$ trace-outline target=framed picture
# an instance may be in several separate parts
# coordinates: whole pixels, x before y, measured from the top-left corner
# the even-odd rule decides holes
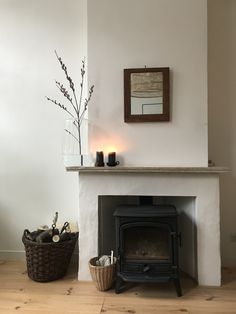
[[[168,121],[170,120],[169,113],[169,68],[165,67],[161,68],[144,68],[124,69],[124,122],[145,122]]]

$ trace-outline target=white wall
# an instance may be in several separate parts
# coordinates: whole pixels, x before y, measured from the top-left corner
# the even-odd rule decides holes
[[[92,126],[90,135],[91,151],[102,149],[107,152],[109,146],[115,147],[124,165],[157,166],[207,166],[208,157],[207,146],[207,0],[201,0],[109,0],[88,0],[88,52],[89,80],[90,84],[95,84],[95,96],[89,108],[89,116]],[[123,96],[123,68],[144,67],[170,67],[171,73],[171,121],[159,123],[124,123]]]
[[[95,1],[89,0],[89,34],[88,38],[89,50],[89,66],[90,82],[96,84],[93,101],[90,107],[90,115],[94,140],[91,146],[94,152],[98,147],[105,150],[109,144],[115,146],[123,157],[126,164],[187,165],[207,165],[206,62],[206,0],[149,0],[141,1],[133,0],[125,1],[103,0]],[[55,210],[58,210],[62,221],[66,219],[77,220],[77,174],[66,173],[62,160],[62,141],[65,114],[44,99],[45,95],[56,97],[57,93],[54,84],[54,79],[64,79],[53,52],[56,48],[68,65],[72,77],[79,80],[81,58],[86,54],[86,44],[81,45],[80,40],[87,40],[81,32],[81,25],[86,26],[86,17],[79,8],[80,0],[0,0],[0,69],[1,73],[0,86],[0,251],[0,257],[11,251],[22,251],[21,236],[24,228],[32,229],[43,223],[50,223]],[[231,174],[222,176],[221,194],[222,206],[222,242],[223,264],[232,264],[236,262],[235,243],[230,242],[230,235],[235,232],[235,178],[236,174],[235,155],[235,76],[235,0],[210,0],[209,31],[209,156],[219,165],[230,166]],[[172,70],[172,121],[167,123],[135,124],[123,124],[123,67],[150,66],[169,66]]]
[[[80,1],[74,0],[67,1],[63,0],[0,0],[0,71],[1,75],[0,84],[0,223],[0,258],[5,256],[10,257],[23,249],[21,238],[24,228],[32,230],[41,224],[50,224],[55,211],[59,211],[59,219],[62,223],[66,220],[75,221],[77,218],[77,204],[78,184],[76,174],[66,173],[62,159],[62,144],[65,115],[59,108],[45,99],[46,95],[56,99],[58,92],[55,86],[54,79],[61,80],[64,84],[64,76],[54,54],[54,48],[62,56],[74,80],[79,82],[80,76],[80,66],[82,47],[79,39],[83,37],[80,35],[81,23],[79,5]]]
[[[236,115],[236,108],[235,104],[236,98],[236,38],[236,0],[208,0],[208,33],[209,41],[208,62],[209,110],[209,157],[218,165],[229,167],[231,173],[222,175],[221,182],[221,242],[222,262],[224,266],[235,266],[236,262],[236,202],[236,127],[235,119]]]

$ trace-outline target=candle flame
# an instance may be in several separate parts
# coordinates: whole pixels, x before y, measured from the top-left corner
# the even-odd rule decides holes
[[[113,152],[117,152],[117,148],[114,146],[107,146],[104,150],[105,153],[107,154]]]
[[[97,139],[93,138],[93,139],[91,142],[90,149],[95,152],[98,151],[103,151],[105,155],[108,155],[108,153],[114,152],[119,155],[120,154],[124,153],[126,150],[126,143],[124,142],[119,138],[114,137],[114,138],[110,139],[112,138],[106,139],[108,138],[101,138]]]

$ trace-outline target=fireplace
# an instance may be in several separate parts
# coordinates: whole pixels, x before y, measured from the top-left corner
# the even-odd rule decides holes
[[[191,261],[191,263],[187,263],[186,267],[193,265],[193,276],[200,285],[217,286],[221,284],[220,236],[219,181],[219,174],[227,171],[227,169],[219,167],[174,167],[116,167],[112,168],[80,167],[74,167],[66,169],[69,171],[79,171],[79,205],[78,214],[79,230],[80,234],[79,239],[79,272],[78,276],[79,280],[91,280],[88,265],[89,258],[99,255],[99,202],[100,196],[118,196],[125,197],[129,195],[137,197],[141,195],[147,196],[166,197],[176,198],[176,203],[168,202],[178,206],[178,200],[187,200],[187,202],[194,205],[194,218],[192,215],[183,217],[185,222],[193,218],[194,224],[190,224],[191,229],[197,229],[196,240],[192,241],[191,245],[195,245],[197,253],[193,259],[185,258],[188,254],[180,254],[181,269],[183,261],[181,259],[184,255],[184,261]],[[186,206],[186,214],[189,214],[189,206]],[[185,247],[185,241],[182,246]]]
[[[124,205],[118,207],[114,213],[116,221],[116,256],[118,257],[117,270],[116,293],[120,293],[124,287],[124,282],[167,282],[172,280],[174,282],[178,296],[182,295],[179,276],[178,247],[180,236],[178,232],[177,219],[177,212],[175,207],[171,205]]]

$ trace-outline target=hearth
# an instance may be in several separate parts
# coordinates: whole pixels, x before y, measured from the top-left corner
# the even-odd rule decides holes
[[[123,290],[125,282],[148,282],[152,283],[173,281],[175,285],[178,297],[182,295],[179,275],[178,252],[178,246],[180,242],[180,234],[178,233],[177,216],[177,212],[175,207],[171,205],[125,205],[118,206],[114,213],[116,224],[116,256],[118,257],[117,270],[116,293],[120,293]]]

